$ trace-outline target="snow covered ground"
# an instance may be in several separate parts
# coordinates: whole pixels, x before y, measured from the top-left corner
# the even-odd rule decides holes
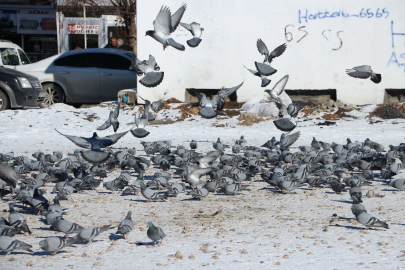
[[[192,200],[183,193],[176,198],[169,198],[167,202],[157,202],[145,204],[143,196],[122,196],[118,193],[111,194],[101,186],[96,190],[73,195],[70,200],[60,201],[65,210],[65,219],[85,227],[109,224],[117,226],[130,210],[135,226],[127,241],[115,234],[116,229],[102,233],[90,247],[79,243],[50,258],[39,247],[38,242],[46,236],[62,236],[62,233],[52,231],[29,209],[23,212],[33,235],[18,235],[14,237],[32,245],[35,253],[15,252],[8,256],[0,256],[0,269],[78,269],[88,269],[93,267],[103,269],[232,269],[361,269],[365,268],[396,269],[405,268],[404,228],[405,222],[404,193],[397,191],[380,181],[374,181],[372,186],[363,188],[364,205],[369,212],[389,224],[390,229],[362,231],[363,226],[355,221],[350,209],[351,201],[348,193],[336,194],[329,189],[311,190],[305,187],[287,195],[277,193],[257,175],[251,183],[250,190],[235,196],[211,194],[203,201]],[[51,153],[55,151],[72,152],[78,147],[57,133],[55,129],[65,134],[88,137],[106,120],[111,105],[77,109],[63,104],[58,104],[48,109],[9,110],[0,112],[0,153],[14,152],[15,156],[24,155],[29,156],[36,151]],[[152,125],[145,128],[151,133],[143,141],[170,140],[174,146],[182,144],[189,148],[190,139],[200,141],[197,151],[204,152],[213,150],[212,144],[219,136],[223,143],[231,144],[243,134],[250,145],[260,146],[273,137],[280,138],[281,132],[275,128],[271,120],[248,126],[241,125],[237,117],[220,117],[211,120],[203,119],[199,116],[193,116],[185,120],[163,125]],[[382,144],[387,149],[390,144],[397,145],[404,141],[404,119],[386,120],[367,117],[376,106],[367,106],[349,113],[353,117],[337,120],[335,126],[316,125],[326,120],[316,119],[319,115],[298,119],[296,130],[302,134],[291,150],[296,151],[297,146],[310,145],[313,136],[324,142],[346,144],[346,137],[356,141],[363,141],[367,138]],[[161,246],[155,248],[150,245],[135,245],[136,242],[150,243],[146,233],[148,220],[162,228],[167,236]],[[114,150],[136,147],[138,156],[144,154],[140,141],[129,133],[113,146]],[[120,132],[133,128],[135,110],[125,108],[119,114]],[[181,113],[177,110],[159,111],[159,119],[168,118],[175,120]],[[8,218],[8,202],[11,198],[5,198],[0,204],[1,215]],[[196,214],[211,213],[221,209],[219,214],[211,218],[195,218]],[[367,190],[373,190],[384,197],[365,198]],[[104,181],[114,179],[121,172],[113,171]],[[46,189],[48,199],[53,199],[51,183]],[[113,129],[98,132],[99,136],[110,135]],[[150,168],[146,175],[151,176],[159,168]],[[332,220],[333,213],[339,216],[340,220]]]

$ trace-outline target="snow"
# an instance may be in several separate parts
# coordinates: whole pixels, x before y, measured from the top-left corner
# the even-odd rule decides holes
[[[370,213],[389,224],[390,229],[361,231],[362,225],[353,223],[350,198],[347,193],[335,194],[329,189],[310,190],[306,187],[298,189],[292,194],[277,194],[257,176],[250,184],[251,191],[244,191],[235,197],[212,193],[203,201],[190,200],[184,193],[165,202],[157,202],[145,204],[142,196],[122,196],[118,193],[111,194],[101,186],[96,190],[72,195],[71,199],[61,201],[66,219],[85,227],[111,224],[116,227],[130,210],[135,226],[127,241],[116,235],[116,228],[102,234],[89,247],[79,243],[50,258],[38,246],[39,241],[48,236],[62,236],[62,233],[52,231],[29,209],[22,211],[33,234],[13,237],[33,246],[34,254],[18,251],[0,259],[1,269],[89,269],[95,267],[101,269],[200,269],[204,267],[208,269],[356,269],[371,268],[392,269],[403,268],[404,252],[404,193],[396,191],[380,181],[374,181],[372,187],[363,187],[363,204]],[[88,137],[106,120],[109,112],[114,106],[110,103],[78,109],[62,104],[57,104],[48,109],[9,110],[0,112],[1,125],[0,134],[0,153],[13,152],[15,156],[24,155],[29,156],[36,151],[52,152],[58,150],[66,154],[72,152],[78,147],[55,131],[55,129],[65,134]],[[176,121],[181,114],[174,103],[173,109],[160,111],[157,119],[169,118],[175,122],[171,124],[146,126],[150,134],[144,141],[171,140],[174,146],[182,144],[189,148],[188,142],[192,139],[199,141],[197,151],[204,152],[213,150],[212,143],[220,136],[222,143],[231,144],[243,134],[250,145],[260,146],[273,137],[280,138],[281,133],[270,120],[249,126],[238,125],[237,117],[229,118],[221,116],[208,120],[197,115],[182,121]],[[300,137],[291,150],[296,151],[296,146],[309,145],[314,137],[321,141],[345,144],[347,137],[360,142],[368,138],[382,144],[387,150],[389,144],[397,145],[404,141],[404,119],[387,120],[366,118],[376,106],[366,106],[348,113],[355,118],[346,118],[336,121],[336,125],[328,126],[316,125],[324,121],[313,116],[298,119],[296,131],[302,132]],[[135,245],[136,242],[150,243],[145,233],[148,220],[162,228],[167,236],[161,246],[155,248],[150,245]],[[136,147],[138,155],[145,155],[139,140],[129,133],[113,146],[114,150]],[[136,109],[125,108],[120,111],[119,119],[120,123],[119,132],[133,128]],[[212,212],[222,210],[217,216],[210,218],[196,218],[195,214]],[[0,203],[3,216],[7,218],[9,197]],[[52,182],[46,188],[48,200],[54,198]],[[364,197],[369,189],[382,196],[371,198]],[[109,173],[105,181],[113,179],[120,174],[119,170]],[[111,135],[112,129],[97,132],[100,136]],[[150,168],[146,174],[148,180],[158,168]],[[334,213],[341,218],[337,221],[330,222]],[[176,251],[181,251],[183,258],[175,258]],[[177,178],[171,181],[181,181]]]

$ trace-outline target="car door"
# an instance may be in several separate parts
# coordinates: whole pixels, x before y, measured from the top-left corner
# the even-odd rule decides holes
[[[123,56],[117,54],[107,53],[100,53],[100,69],[101,91],[101,101],[111,101],[117,99],[117,95],[120,90],[127,89],[136,88],[136,72],[129,70],[131,63],[130,59]]]
[[[0,52],[2,60],[4,67],[11,68],[15,69],[15,66],[20,65],[20,61],[17,52],[17,50],[13,48],[0,48]]]
[[[66,99],[67,102],[94,103],[99,103],[101,99],[100,92],[100,73],[96,63],[97,63],[96,53],[81,53],[79,54],[70,55],[63,57],[63,56],[55,60],[54,63],[55,68],[58,79],[65,88],[67,92]]]

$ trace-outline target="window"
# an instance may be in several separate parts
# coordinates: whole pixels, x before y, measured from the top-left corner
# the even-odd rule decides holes
[[[96,62],[96,54],[86,53],[82,53],[84,54],[77,54],[64,57],[55,60],[54,64],[57,66],[81,67],[97,67]]]
[[[118,55],[104,53],[102,54],[101,55],[101,59],[100,68],[112,69],[129,70],[130,65],[131,67],[131,62],[130,60]]]
[[[30,62],[28,58],[24,52],[22,50],[18,49],[18,54],[19,54],[22,65],[29,64],[30,64]]]
[[[12,49],[5,48],[1,48],[0,51],[3,64],[4,65],[19,65],[19,59],[16,50]]]

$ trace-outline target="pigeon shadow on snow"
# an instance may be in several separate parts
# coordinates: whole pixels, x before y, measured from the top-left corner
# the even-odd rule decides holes
[[[34,253],[27,252],[13,251],[9,254],[9,256],[14,255],[22,254],[23,255],[33,255]],[[5,252],[0,252],[0,256],[4,257],[4,255],[8,254]]]
[[[31,253],[31,255],[36,256],[51,256],[51,252],[41,251],[37,251],[33,253]],[[56,256],[61,253],[69,253],[68,251],[60,250],[62,251],[58,251],[54,256]],[[69,247],[73,247],[75,246],[71,246]]]
[[[364,228],[365,227],[360,227],[348,225],[340,225],[337,224],[333,225],[329,225],[329,227],[340,227],[348,229],[357,230],[363,230]]]
[[[114,240],[125,239],[125,238],[124,236],[113,233],[110,233],[109,238],[110,240]]]
[[[344,203],[349,204],[353,204],[353,201],[345,200],[332,200],[332,201]]]

